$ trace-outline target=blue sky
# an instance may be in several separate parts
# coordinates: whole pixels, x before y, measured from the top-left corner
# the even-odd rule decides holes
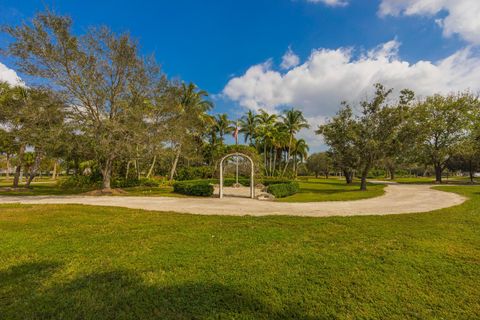
[[[332,114],[340,101],[346,99],[358,99],[366,90],[374,79],[384,80],[391,85],[417,84],[421,93],[428,94],[437,89],[442,92],[450,90],[477,89],[474,84],[477,79],[459,80],[459,75],[454,75],[459,63],[463,71],[477,68],[477,47],[480,40],[476,38],[476,21],[464,22],[473,17],[465,10],[480,14],[478,0],[342,0],[219,0],[215,1],[181,0],[172,1],[86,0],[21,0],[0,0],[0,24],[16,24],[31,17],[47,5],[59,13],[70,15],[74,20],[75,32],[82,32],[90,25],[107,25],[117,32],[128,31],[139,41],[144,54],[154,53],[158,61],[169,76],[195,82],[200,87],[215,95],[216,110],[236,116],[248,108],[278,111],[287,106],[293,105],[304,110],[315,125]],[[334,87],[362,87],[352,97],[342,96],[349,90],[325,98],[321,90],[333,91],[324,82],[336,77],[335,70],[346,76]],[[289,47],[298,61],[289,68],[281,69],[282,58]],[[465,57],[456,58],[453,66],[442,67],[441,62],[466,50]],[[16,69],[12,61],[5,57],[0,57],[0,62],[9,68]],[[438,85],[433,79],[439,75],[453,78]],[[4,35],[0,35],[0,46],[4,47],[10,40]],[[348,60],[321,70],[337,58]],[[365,80],[353,85],[349,79],[356,77]],[[319,147],[321,142],[313,142],[312,132],[304,135]],[[291,84],[314,79],[300,87]],[[433,67],[417,65],[419,61],[426,61]],[[304,73],[300,68],[321,71]],[[328,55],[337,53],[336,58]],[[370,59],[374,66],[370,68]]]

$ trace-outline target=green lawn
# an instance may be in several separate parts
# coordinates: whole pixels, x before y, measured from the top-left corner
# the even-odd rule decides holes
[[[359,191],[359,183],[355,183],[351,185],[346,185],[344,180],[334,178],[328,179],[319,179],[311,178],[299,181],[300,192],[292,196],[280,199],[277,201],[286,202],[307,202],[326,201],[357,200],[379,196],[384,193],[384,185],[379,185],[369,184],[368,191],[364,192]],[[42,180],[32,182],[32,188],[27,190],[3,190],[0,188],[0,195],[9,195],[13,196],[26,195],[33,195],[37,196],[48,195],[68,195],[85,193],[87,190],[71,189],[63,189],[57,186],[57,182],[50,180]],[[186,196],[174,193],[173,187],[167,186],[159,187],[139,187],[123,188],[126,193],[118,194],[121,196],[151,196],[174,197],[186,197]],[[0,180],[0,187],[11,187],[11,181]]]
[[[64,189],[59,187],[56,181],[48,180],[33,181],[32,188],[19,190],[7,190],[1,188],[10,187],[12,183],[10,180],[0,180],[0,195],[21,196],[32,196],[55,195],[71,195],[84,193],[89,190],[75,189]],[[173,187],[167,186],[161,186],[159,187],[132,187],[122,189],[127,192],[119,195],[124,196],[152,196],[175,197],[186,197],[184,196],[173,192]]]
[[[359,191],[359,182],[356,182],[351,185],[347,185],[343,179],[338,179],[334,178],[328,179],[321,179],[309,178],[307,181],[303,180],[299,181],[300,191],[296,194],[285,198],[277,199],[277,201],[286,202],[306,202],[329,201],[354,200],[364,199],[383,195],[385,185],[380,185],[368,184],[368,191]]]
[[[477,319],[480,311],[480,187],[460,187],[442,187],[442,190],[454,191],[473,198],[463,205],[430,213],[382,216],[314,218],[284,217],[239,217],[199,216],[102,207],[46,205],[42,206],[0,205],[0,318],[7,319],[319,319]]]
[[[434,184],[435,182],[435,177],[399,177],[394,180],[394,181],[399,183],[406,184]],[[470,180],[469,177],[460,177],[454,176],[456,177],[448,177],[450,178],[443,177],[443,183],[446,184],[470,184]],[[479,182],[478,179],[474,179],[476,184],[477,183]],[[382,179],[377,179],[380,180]],[[388,181],[390,180],[385,180]]]

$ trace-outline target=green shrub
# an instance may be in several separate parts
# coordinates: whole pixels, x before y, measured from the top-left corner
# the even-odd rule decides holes
[[[234,178],[225,178],[224,181],[224,186],[229,187],[233,186],[236,182],[236,179]],[[239,176],[239,184],[241,184],[243,186],[249,187],[250,185],[250,179],[244,178],[240,178]]]
[[[157,180],[149,178],[142,178],[139,180],[140,186],[149,187],[158,187],[160,186],[160,182]]]
[[[203,166],[205,167],[190,167],[180,168],[177,173],[176,176],[176,180],[179,181],[195,180],[212,178],[214,173],[214,168]]]
[[[69,176],[65,179],[59,182],[59,187],[63,189],[85,189],[83,190],[101,188],[101,178],[96,175],[72,175],[74,176]]]
[[[213,185],[207,180],[193,180],[189,181],[178,181],[173,184],[174,192],[177,193],[186,195],[197,196],[208,197],[213,195],[214,189]]]
[[[126,179],[123,177],[119,177],[112,179],[111,184],[112,188],[122,188],[135,187],[140,186],[140,180],[136,178],[130,178]]]
[[[268,186],[276,184],[284,184],[291,183],[292,181],[288,179],[284,178],[265,178],[267,179],[263,179],[262,184],[266,186]]]
[[[289,183],[272,184],[268,185],[267,192],[273,195],[277,198],[281,198],[293,195],[299,191],[299,186],[297,182],[287,182]]]

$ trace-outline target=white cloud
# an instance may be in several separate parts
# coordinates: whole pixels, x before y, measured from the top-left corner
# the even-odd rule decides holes
[[[325,117],[332,116],[338,109],[341,101],[358,102],[371,92],[374,83],[380,82],[399,91],[404,88],[410,88],[421,96],[469,89],[475,92],[480,90],[480,57],[475,55],[472,48],[465,48],[440,61],[419,61],[413,64],[400,59],[398,55],[399,43],[393,39],[355,58],[353,49],[340,48],[335,50],[327,49],[314,50],[307,61],[290,70],[282,72],[274,69],[270,61],[250,67],[244,75],[231,79],[224,88],[223,95],[246,108],[256,110],[263,108],[271,112],[281,111],[285,106],[293,106],[302,110],[310,120],[314,129]],[[311,144],[316,139],[318,144],[318,137],[313,137],[313,130],[306,132]]]
[[[348,2],[345,0],[307,0],[307,2],[316,3],[321,3],[325,4],[329,6],[344,6],[348,5]]]
[[[300,58],[294,53],[290,47],[289,47],[287,51],[283,56],[282,59],[281,68],[286,70],[296,66],[300,63]]]
[[[382,0],[379,10],[381,16],[393,15],[395,16],[402,15],[413,16],[411,15],[434,16],[441,15],[443,16],[434,20],[443,30],[444,36],[448,37],[457,34],[467,41],[473,44],[480,44],[480,0]],[[445,13],[444,18],[442,13]]]
[[[0,81],[3,81],[8,83],[12,85],[23,85],[23,82],[13,69],[11,69],[4,65],[5,64],[0,63]]]

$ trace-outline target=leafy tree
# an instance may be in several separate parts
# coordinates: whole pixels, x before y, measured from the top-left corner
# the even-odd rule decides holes
[[[359,156],[354,145],[355,127],[355,121],[353,117],[353,113],[351,107],[343,101],[341,108],[333,118],[327,123],[320,126],[316,132],[317,135],[322,135],[324,141],[330,148],[330,152],[333,163],[342,170],[347,184],[351,184],[353,181],[353,172],[358,165],[359,161]]]
[[[401,123],[401,117],[397,116],[395,108],[387,105],[387,99],[393,90],[387,89],[382,84],[375,84],[375,96],[370,100],[365,100],[360,103],[361,109],[361,114],[357,118],[354,127],[355,134],[353,143],[359,160],[359,167],[361,178],[360,190],[367,190],[366,180],[369,172],[377,162],[385,157],[388,147],[395,138],[398,128]]]
[[[306,159],[308,155],[309,147],[305,140],[303,139],[298,139],[300,140],[295,140],[294,145],[292,152],[294,159],[293,163],[294,167],[293,172],[294,170],[294,175],[296,178],[298,169],[297,156],[300,160],[300,163],[303,163],[304,159]]]
[[[428,165],[433,165],[435,172],[436,180],[437,184],[442,182],[442,174],[445,169],[450,158],[462,148],[462,143],[468,134],[470,118],[469,116],[473,109],[478,104],[478,100],[469,93],[462,93],[460,94],[452,94],[447,96],[437,95],[428,97],[416,106],[413,111],[412,124],[416,132],[416,150],[419,160]]]
[[[228,115],[224,113],[222,114],[217,114],[215,118],[215,122],[214,126],[215,128],[215,132],[218,133],[220,143],[223,144],[224,142],[224,136],[227,134],[232,133],[235,129],[235,128],[232,121],[228,119]]]
[[[290,110],[285,110],[282,116],[283,124],[286,130],[289,134],[289,141],[287,155],[286,163],[283,172],[285,174],[290,160],[292,145],[296,133],[298,133],[302,129],[310,127],[302,112],[293,108],[289,109]]]
[[[260,110],[260,112],[257,116],[258,129],[256,133],[257,143],[260,143],[263,147],[264,165],[266,170],[268,167],[267,159],[268,157],[267,151],[272,140],[273,140],[274,132],[276,125],[277,119],[277,115],[268,113],[264,110]]]
[[[242,117],[239,122],[240,128],[239,132],[243,134],[244,136],[244,140],[245,142],[249,141],[250,146],[251,145],[255,144],[253,142],[256,134],[257,128],[257,119],[253,111],[249,110],[246,115],[242,116]]]
[[[321,152],[319,153],[315,153],[309,156],[306,163],[307,167],[309,171],[314,173],[316,178],[321,174],[325,176],[326,179],[328,179],[330,173],[333,169],[333,161],[330,155],[326,152]]]
[[[200,142],[206,128],[206,124],[209,118],[206,112],[212,108],[212,103],[204,98],[208,97],[207,91],[200,90],[192,83],[188,84],[182,83],[176,90],[177,101],[171,105],[170,116],[167,122],[168,141],[170,141],[174,153],[174,157],[170,172],[169,179],[173,180],[181,153],[188,150],[189,147]]]
[[[114,161],[124,153],[126,145],[136,145],[134,139],[139,136],[138,127],[145,105],[145,100],[152,81],[158,76],[158,68],[152,63],[148,63],[138,55],[137,45],[128,34],[115,35],[106,27],[89,29],[85,35],[74,36],[71,31],[72,22],[70,18],[56,15],[47,11],[34,17],[31,24],[4,28],[13,39],[8,50],[10,54],[18,58],[18,65],[21,71],[32,76],[50,80],[60,91],[69,106],[68,110],[71,121],[78,124],[78,130],[91,140],[96,160],[100,166],[103,178],[103,188],[109,191]]]
[[[414,92],[408,89],[404,89],[400,93],[398,104],[388,109],[390,114],[387,116],[396,118],[395,122],[397,125],[393,128],[387,144],[385,144],[385,155],[382,161],[389,173],[391,181],[395,179],[395,173],[399,165],[410,162],[415,158],[415,142],[416,134],[414,129],[409,124],[409,119],[413,114],[412,110],[415,97]]]

